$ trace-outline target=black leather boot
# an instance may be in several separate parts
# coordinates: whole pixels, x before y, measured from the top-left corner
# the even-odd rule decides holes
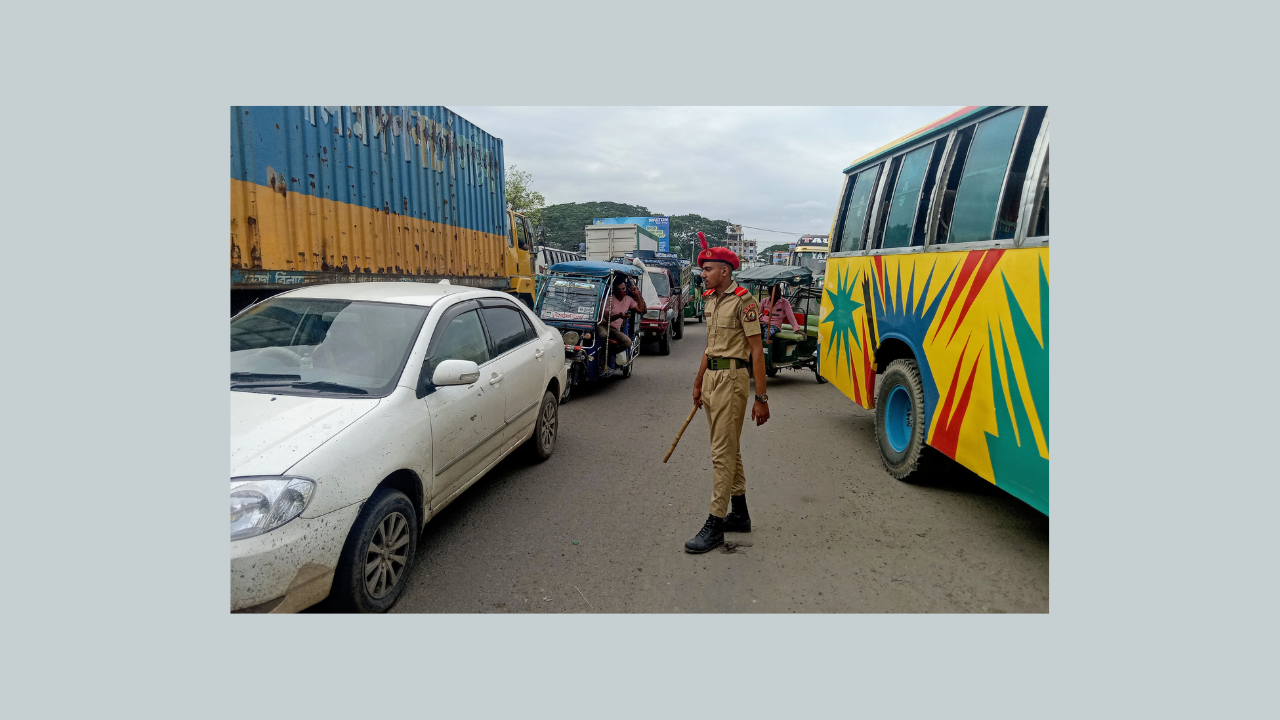
[[[685,550],[690,553],[705,553],[722,544],[724,540],[723,529],[724,519],[709,514],[706,522],[698,534],[693,538],[685,543]]]
[[[746,502],[745,495],[731,495],[731,512],[724,518],[723,531],[728,532],[750,532],[751,528],[751,524]]]

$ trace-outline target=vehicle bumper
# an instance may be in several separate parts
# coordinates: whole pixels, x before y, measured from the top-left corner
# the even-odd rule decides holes
[[[648,337],[659,337],[663,334],[669,331],[670,326],[669,322],[665,320],[661,321],[642,321],[641,326],[641,331]]]
[[[357,503],[315,518],[298,518],[264,535],[231,542],[230,582],[231,598],[231,611],[268,612],[296,612],[328,596],[334,570],[346,538],[362,505]]]

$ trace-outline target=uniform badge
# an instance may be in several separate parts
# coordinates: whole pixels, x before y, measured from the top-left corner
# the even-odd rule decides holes
[[[743,313],[743,318],[745,322],[756,322],[758,319],[758,305],[753,302],[744,308]]]

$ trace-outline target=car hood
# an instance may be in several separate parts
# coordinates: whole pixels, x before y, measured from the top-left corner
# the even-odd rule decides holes
[[[282,474],[304,457],[376,407],[382,401],[375,399],[363,399],[276,395],[262,393],[230,391],[230,477]]]

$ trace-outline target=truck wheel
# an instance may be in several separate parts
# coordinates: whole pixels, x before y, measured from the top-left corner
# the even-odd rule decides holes
[[[658,341],[658,355],[670,355],[671,339],[671,332],[669,328],[668,330],[662,333]]]
[[[384,487],[373,494],[365,504],[348,536],[336,569],[329,601],[336,610],[351,612],[384,612],[392,606],[407,583],[407,577],[413,562],[420,528],[416,512],[409,498],[399,491]]]
[[[926,427],[922,384],[916,362],[908,359],[897,359],[888,365],[877,385],[875,423],[877,443],[885,466],[889,473],[899,480],[910,481],[918,478],[923,474],[926,456],[924,452]]]
[[[683,337],[684,325],[684,316],[682,311],[676,318],[674,332],[674,339],[680,339]]]

